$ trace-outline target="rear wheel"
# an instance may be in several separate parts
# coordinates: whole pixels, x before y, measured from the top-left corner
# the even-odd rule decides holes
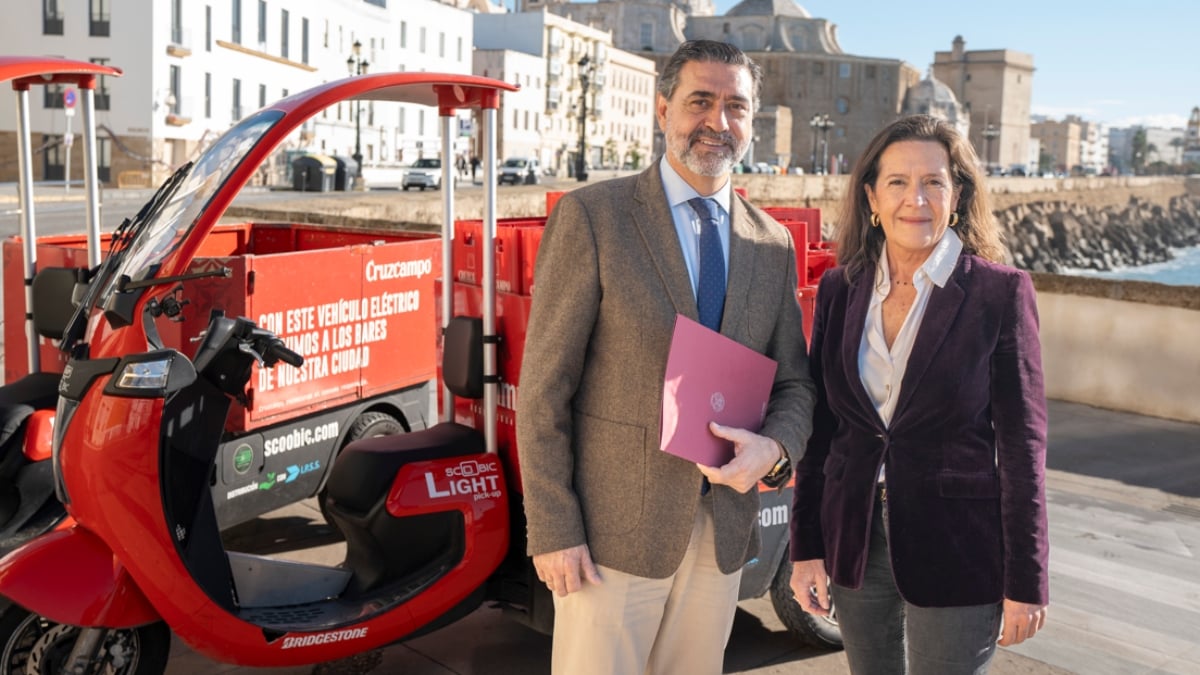
[[[361,439],[405,433],[406,430],[399,420],[387,413],[372,411],[361,414],[354,422],[347,433],[346,438],[339,451],[350,443]],[[327,523],[337,529],[326,508],[327,490],[323,487],[318,495],[318,504]]]
[[[5,601],[0,613],[0,675],[56,675],[61,672],[81,629],[75,626],[55,623]],[[109,631],[102,641],[91,672],[113,675],[160,675],[165,672],[169,655],[171,634],[165,623],[159,622],[136,628]]]
[[[786,550],[771,585],[770,593],[772,604],[778,617],[792,635],[813,646],[828,649],[841,649],[843,645],[836,614],[836,607],[831,607],[830,617],[820,617],[803,611],[796,600],[790,586],[790,581],[792,565]]]

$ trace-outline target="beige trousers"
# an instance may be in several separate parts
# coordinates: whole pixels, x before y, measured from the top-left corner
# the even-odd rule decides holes
[[[687,551],[676,573],[665,579],[647,579],[600,566],[601,585],[585,584],[582,590],[564,597],[555,596],[555,619],[552,658],[553,675],[719,675],[723,668],[724,649],[729,638],[737,602],[741,571],[726,575],[717,569],[711,499],[702,500]]]

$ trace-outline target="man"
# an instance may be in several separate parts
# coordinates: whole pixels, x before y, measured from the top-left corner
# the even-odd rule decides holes
[[[528,549],[540,578],[555,595],[553,671],[558,674],[719,673],[734,614],[742,566],[758,553],[758,479],[785,480],[808,438],[814,399],[796,295],[795,250],[785,229],[731,192],[730,171],[747,149],[762,71],[734,46],[707,40],[682,44],[661,73],[655,111],[668,145],[664,159],[639,175],[582,187],[561,197],[547,225],[535,270],[538,288],[528,327],[517,426],[528,529]],[[710,425],[711,432],[734,442],[736,457],[723,467],[702,467],[659,450],[663,379],[676,314],[710,322],[724,334],[777,360],[778,369],[764,425],[759,433]]]

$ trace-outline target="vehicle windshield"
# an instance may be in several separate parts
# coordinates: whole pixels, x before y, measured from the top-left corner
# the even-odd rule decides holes
[[[428,159],[418,159],[413,166],[416,168],[440,168],[440,160],[427,158]]]
[[[246,119],[220,137],[193,163],[185,166],[172,175],[134,218],[125,222],[114,235],[109,253],[94,276],[93,284],[69,324],[61,346],[65,351],[82,338],[87,319],[94,308],[105,306],[114,293],[120,292],[121,280],[140,281],[154,277],[167,257],[176,250],[191,231],[205,207],[246,155],[262,137],[284,114],[279,111],[263,111]]]
[[[516,168],[522,168],[526,166],[527,160],[523,159],[507,159],[504,164],[505,167]]]

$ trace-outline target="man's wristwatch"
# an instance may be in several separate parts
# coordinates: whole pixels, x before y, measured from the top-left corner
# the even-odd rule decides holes
[[[781,457],[765,476],[760,479],[762,483],[771,488],[782,488],[790,478],[792,474],[792,468],[790,460],[786,452],[781,448]]]

